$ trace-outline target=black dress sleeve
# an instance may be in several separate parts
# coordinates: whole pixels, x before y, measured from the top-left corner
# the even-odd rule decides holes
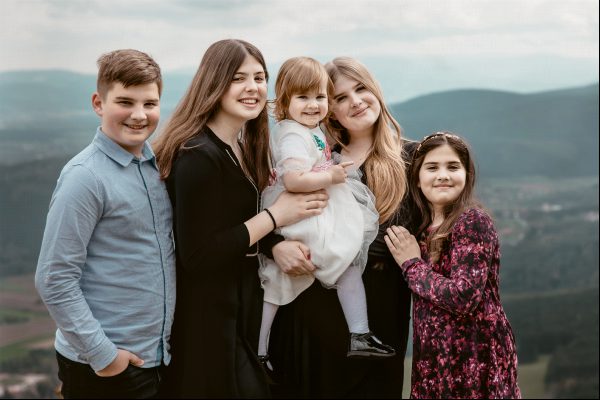
[[[272,250],[274,246],[286,239],[282,236],[273,232],[269,233],[269,234],[259,241],[259,248],[261,253],[268,257],[272,259],[273,257]]]
[[[185,269],[208,269],[222,265],[229,265],[245,255],[249,246],[249,232],[243,222],[228,226],[225,221],[226,217],[225,213],[235,213],[235,210],[223,210],[222,193],[220,189],[223,185],[224,174],[221,169],[217,158],[204,149],[196,149],[183,152],[176,161],[173,179],[175,218],[175,232],[178,246],[177,250],[181,263]],[[196,273],[207,271],[189,271]]]

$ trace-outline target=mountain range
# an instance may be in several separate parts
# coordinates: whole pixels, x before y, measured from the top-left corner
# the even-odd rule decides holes
[[[448,130],[464,136],[472,144],[482,180],[478,192],[494,214],[502,243],[502,285],[503,303],[515,332],[520,362],[540,369],[539,396],[565,398],[598,398],[598,86],[592,85],[528,94],[476,89],[455,90],[429,94],[388,106],[403,128],[405,137],[416,140],[435,131]],[[32,273],[35,268],[50,197],[60,171],[65,162],[88,144],[99,121],[90,106],[90,98],[95,86],[95,77],[63,71],[23,71],[0,74],[0,283]],[[187,73],[166,74],[161,107],[163,125],[191,80]],[[42,363],[32,352],[34,359],[5,361],[0,371],[16,371],[19,364],[25,372]],[[44,360],[53,362],[54,352],[48,351]],[[521,375],[519,379],[525,389],[528,378]],[[24,297],[31,299],[33,292]]]
[[[417,140],[433,131],[444,130],[453,131],[467,138],[474,149],[482,176],[502,177],[535,175],[564,177],[598,174],[598,83],[587,86],[529,94],[484,90],[456,90],[430,94],[390,105],[390,109],[402,126],[406,137]],[[90,108],[90,98],[95,86],[95,77],[58,70],[50,71],[0,72],[0,165],[12,165],[31,160],[74,155],[90,141],[99,120]],[[164,92],[161,100],[162,124],[166,121],[187,87],[190,77],[184,73],[172,73],[164,76]]]
[[[458,90],[431,94],[390,105],[391,111],[403,127],[405,136],[414,140],[437,130],[450,130],[466,137],[474,149],[480,172],[483,177],[504,178],[519,178],[524,176],[561,177],[598,176],[598,83],[587,86],[539,93],[525,94],[485,90]],[[0,192],[0,275],[9,275],[34,269],[49,199],[61,168],[66,161],[88,144],[94,134],[98,121],[90,106],[90,98],[95,86],[95,77],[64,71],[20,71],[0,74]],[[162,101],[162,123],[166,121],[189,82],[185,74],[166,75]]]

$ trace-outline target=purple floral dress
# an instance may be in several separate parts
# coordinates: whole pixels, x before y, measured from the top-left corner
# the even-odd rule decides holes
[[[469,209],[459,217],[449,237],[449,244],[442,253],[439,262],[432,265],[427,262],[429,258],[425,247],[421,245],[422,259],[414,258],[403,263],[401,267],[408,285],[413,292],[413,352],[411,398],[522,398],[517,382],[517,358],[513,333],[501,304],[499,294],[499,275],[500,257],[498,237],[491,218],[481,209]]]

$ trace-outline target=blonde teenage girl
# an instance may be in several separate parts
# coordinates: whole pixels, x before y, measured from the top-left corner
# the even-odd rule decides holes
[[[263,256],[260,271],[261,281],[265,291],[259,350],[259,356],[266,362],[269,332],[278,307],[291,302],[317,279],[326,287],[335,288],[350,332],[350,344],[347,357],[389,357],[395,355],[394,349],[382,343],[370,332],[367,314],[366,299],[362,278],[369,246],[377,234],[379,216],[376,210],[372,193],[358,178],[356,170],[350,170],[351,161],[337,163],[332,156],[326,139],[318,124],[328,115],[328,100],[334,88],[324,67],[316,60],[306,57],[297,57],[287,60],[281,67],[276,83],[275,115],[278,122],[272,135],[271,146],[277,177],[275,184],[263,191],[263,206],[266,211],[281,192],[310,192],[325,188],[329,195],[328,207],[319,215],[279,229],[284,238],[303,242],[310,250],[310,259],[316,267],[314,274],[291,276],[285,273],[270,259]]]

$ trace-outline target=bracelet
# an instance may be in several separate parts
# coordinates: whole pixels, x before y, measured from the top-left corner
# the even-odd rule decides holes
[[[265,208],[264,211],[266,211],[268,215],[272,221],[274,227],[273,228],[274,231],[277,227],[276,221],[274,217],[268,208]]]

